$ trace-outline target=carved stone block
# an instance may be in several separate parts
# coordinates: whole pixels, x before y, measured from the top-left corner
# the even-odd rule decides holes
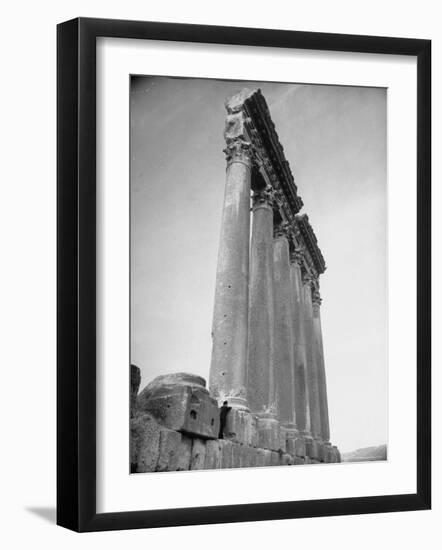
[[[161,376],[154,379],[139,395],[137,401],[137,407],[139,411],[147,412],[153,415],[161,425],[173,430],[179,431],[187,435],[203,438],[214,439],[218,437],[219,429],[219,410],[216,402],[209,394],[206,388],[204,379],[198,376],[181,373]]]

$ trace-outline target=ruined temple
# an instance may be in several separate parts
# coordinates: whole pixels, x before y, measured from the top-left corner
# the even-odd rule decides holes
[[[131,471],[140,472],[286,465],[341,461],[338,449],[330,443],[329,416],[320,312],[319,279],[326,269],[325,262],[307,215],[301,212],[303,204],[261,90],[244,89],[226,102],[227,114],[225,128],[226,180],[218,258],[212,333],[213,344],[208,390],[204,378],[185,373],[157,377],[138,394],[139,378],[136,367],[132,367],[131,420]],[[220,433],[219,408],[226,400],[230,409]]]

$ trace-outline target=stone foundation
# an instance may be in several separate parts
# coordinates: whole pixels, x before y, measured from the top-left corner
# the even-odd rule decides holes
[[[339,451],[329,443],[324,443],[310,439],[306,440],[296,431],[284,429],[272,415],[254,415],[248,411],[233,408],[228,414],[223,439],[219,439],[219,410],[216,402],[205,388],[205,381],[200,377],[183,373],[157,377],[139,394],[132,412],[131,425],[131,473],[261,467],[340,462]]]

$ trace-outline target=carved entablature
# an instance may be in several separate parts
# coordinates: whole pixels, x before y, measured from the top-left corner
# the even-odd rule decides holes
[[[318,274],[324,273],[326,266],[322,253],[317,243],[317,239],[309,222],[307,214],[296,215],[297,226],[299,230],[301,238],[311,258],[312,266]]]
[[[244,153],[244,143],[251,143],[252,149],[252,159],[254,163],[265,177],[266,183],[275,189],[281,191],[278,206],[282,211],[285,219],[290,222],[303,206],[303,200],[298,196],[295,182],[277,134],[265,100],[260,90],[252,90],[244,89],[226,102],[227,115],[224,135],[227,144],[226,151],[228,161]],[[240,146],[233,145],[239,140]]]
[[[326,268],[324,259],[318,245],[317,240],[306,214],[298,214],[304,203],[297,193],[297,188],[288,162],[285,157],[283,147],[280,142],[266,102],[260,90],[244,89],[226,102],[227,115],[224,135],[226,142],[226,153],[228,162],[239,161],[254,166],[254,178],[252,178],[253,198],[253,206],[265,203],[274,207],[276,225],[275,236],[280,234],[282,227],[286,227],[285,232],[291,244],[291,250],[302,249],[302,258],[299,262],[302,270],[312,276],[322,274]]]

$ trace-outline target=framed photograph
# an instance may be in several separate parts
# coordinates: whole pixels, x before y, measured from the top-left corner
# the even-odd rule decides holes
[[[58,245],[57,524],[78,532],[429,509],[431,505],[430,255],[431,45],[429,40],[81,18],[58,25]]]

